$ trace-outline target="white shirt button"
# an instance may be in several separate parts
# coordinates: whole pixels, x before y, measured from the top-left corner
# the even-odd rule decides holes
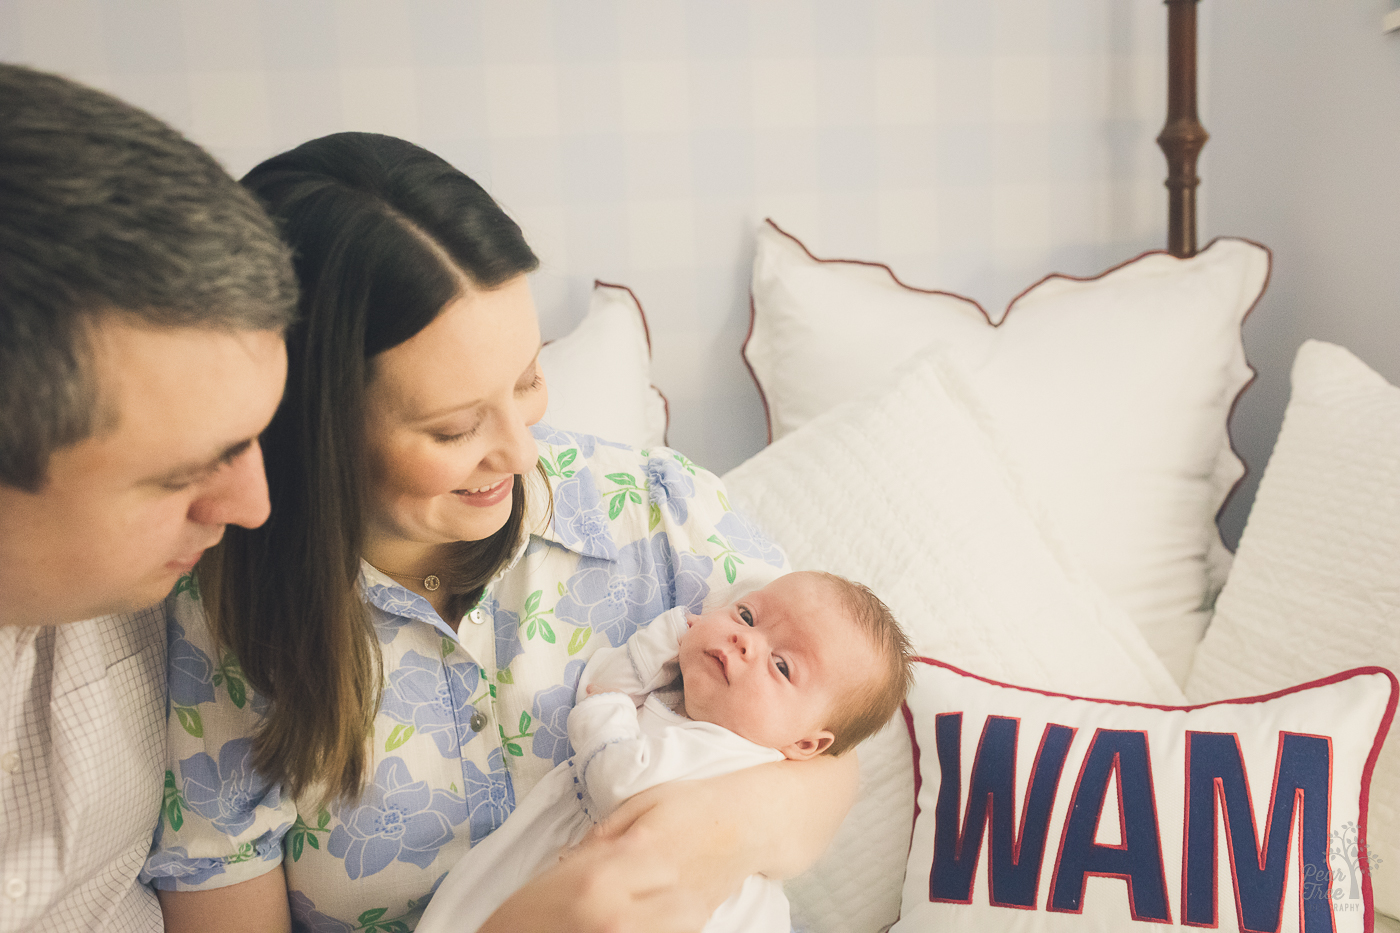
[[[13,877],[6,880],[4,886],[5,895],[11,899],[18,899],[23,897],[27,892],[27,884],[23,878]]]
[[[9,751],[0,756],[0,769],[7,773],[13,774],[19,771],[20,765],[20,757],[18,753],[14,751]]]
[[[485,620],[484,615],[480,609],[475,609],[468,615],[473,623],[478,625],[483,624]]]

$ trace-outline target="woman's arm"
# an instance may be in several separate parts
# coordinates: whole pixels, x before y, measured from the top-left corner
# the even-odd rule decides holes
[[[811,866],[826,850],[854,801],[859,785],[859,767],[855,754],[836,757],[823,755],[804,762],[784,761],[748,768],[715,778],[662,785],[635,796],[593,830],[595,839],[623,838],[637,833],[653,845],[658,857],[668,857],[684,868],[681,875],[709,889],[714,908],[738,890],[747,876],[758,873],[774,879],[790,878]],[[689,839],[695,844],[676,848],[675,839]]]
[[[291,927],[287,887],[284,873],[280,867],[252,879],[221,888],[195,891],[156,891],[161,907],[166,933],[290,933]]]
[[[520,889],[480,928],[480,932],[574,930],[699,930],[718,906],[738,891],[750,874],[782,879],[802,872],[826,850],[855,798],[860,773],[855,755],[766,764],[710,779],[663,784],[635,796],[594,829],[588,840],[565,858],[560,865]]]

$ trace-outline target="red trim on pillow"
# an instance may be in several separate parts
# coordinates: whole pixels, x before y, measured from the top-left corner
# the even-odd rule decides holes
[[[631,288],[621,284],[605,282],[595,278],[594,288],[606,288],[619,289],[625,291],[631,299],[641,318],[650,361],[652,349],[648,322],[643,306]],[[663,443],[665,443],[669,432],[669,423],[670,419],[669,400],[663,391],[652,382],[650,386],[662,398],[665,415],[665,426],[663,430]]]
[[[825,259],[814,255],[802,241],[782,228],[769,217],[763,222],[794,243],[814,262],[858,265],[883,269],[898,286],[919,294],[947,296],[967,302],[977,308],[990,327],[996,328],[1005,322],[1019,301],[1039,286],[1052,279],[1059,278],[1077,282],[1095,281],[1149,256],[1161,254],[1171,256],[1168,250],[1161,249],[1148,250],[1092,276],[1077,276],[1061,273],[1050,273],[1020,292],[1008,304],[999,322],[993,323],[985,308],[976,300],[952,291],[922,288],[904,283],[889,265],[880,262],[851,259]],[[1240,399],[1257,378],[1257,370],[1245,359],[1251,374],[1232,401],[1226,418],[1227,440],[1232,451],[1244,466],[1245,471],[1226,494],[1214,518],[1217,523],[1233,496],[1250,472],[1249,465],[1240,454],[1229,428]],[[768,443],[773,442],[771,414],[763,388],[747,357],[746,350],[753,332],[756,309],[750,285],[750,327],[741,348],[741,355],[759,392],[768,426]],[[1243,325],[1265,295],[1272,275],[1272,251],[1261,243],[1247,238],[1217,236],[1209,241],[1196,255],[1208,250],[1215,242],[1224,239],[1236,239],[1264,249],[1267,257],[1266,276],[1258,295],[1241,319],[1241,341]]]
[[[747,356],[746,350],[753,333],[756,314],[755,305],[751,285],[750,294],[750,319],[748,331],[741,345],[741,358],[752,379],[757,390],[764,410],[767,435],[765,444],[771,444],[773,440],[771,413],[764,389],[753,368]]]
[[[1213,706],[1255,704],[1362,676],[1383,674],[1391,683],[1389,700],[1378,725],[1371,749],[1363,767],[1358,805],[1358,844],[1365,848],[1369,835],[1367,823],[1370,787],[1376,763],[1394,719],[1400,697],[1400,680],[1387,668],[1376,666],[1359,667],[1266,694],[1183,706],[1173,706],[1141,702],[1086,697],[1010,684],[974,674],[942,661],[917,655],[913,661],[944,669],[956,674],[994,686],[1027,693],[1107,705],[1130,706],[1165,711],[1186,711]],[[915,795],[915,823],[919,817],[918,796],[922,783],[919,751],[914,716],[907,703],[903,706],[904,718],[914,752],[913,757]],[[1362,872],[1362,880],[1365,930],[1374,925],[1374,895],[1370,872]]]

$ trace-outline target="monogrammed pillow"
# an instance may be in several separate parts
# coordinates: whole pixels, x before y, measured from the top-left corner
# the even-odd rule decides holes
[[[1140,923],[1258,931],[1370,931],[1374,912],[1365,831],[1371,770],[1396,708],[1397,678],[1383,668],[1362,668],[1272,694],[1193,707],[1167,707],[1079,698],[1005,685],[925,658],[919,665],[905,712],[914,756],[916,813],[897,933],[950,931],[1101,931],[1133,929]]]

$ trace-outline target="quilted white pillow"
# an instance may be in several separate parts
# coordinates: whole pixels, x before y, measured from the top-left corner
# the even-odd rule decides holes
[[[1213,521],[1243,469],[1230,447],[1225,423],[1234,400],[1251,376],[1240,340],[1240,324],[1263,290],[1270,267],[1266,249],[1240,240],[1218,240],[1188,261],[1153,252],[1089,280],[1050,275],[1016,298],[997,327],[974,301],[947,293],[909,288],[879,263],[818,260],[770,221],[760,228],[752,284],[752,328],[743,350],[767,404],[773,439],[778,440],[819,413],[888,381],[890,372],[930,343],[940,343],[965,374],[989,433],[999,438],[1017,470],[1093,578],[1127,610],[1179,679],[1184,677],[1224,569],[1208,565],[1213,556],[1229,562]]]
[[[1400,391],[1343,348],[1310,340],[1299,349],[1292,372],[1292,393],[1278,440],[1263,476],[1231,573],[1186,685],[1191,701],[1207,701],[1241,692],[1263,691],[1363,664],[1378,664],[1400,672]],[[1400,741],[1392,736],[1380,757],[1373,785],[1370,833],[1373,854],[1385,861],[1374,877],[1377,908],[1400,917]]]
[[[540,350],[540,364],[548,383],[549,405],[543,421],[556,428],[593,435],[641,448],[664,445],[667,425],[667,404],[663,395],[651,384],[649,335],[644,313],[634,294],[626,287],[596,281],[587,315],[570,334],[548,343]]]
[[[1240,931],[1371,931],[1373,915],[1371,875],[1358,873],[1349,843],[1364,845],[1369,781],[1377,750],[1396,712],[1396,677],[1380,667],[1361,668],[1274,694],[1194,707],[1169,708],[1049,694],[979,678],[934,660],[919,664],[905,711],[915,750],[918,810],[905,877],[902,915],[892,933],[1035,931],[1074,933],[1152,928],[1146,924]]]
[[[1017,481],[967,409],[966,388],[935,354],[913,361],[887,389],[818,417],[724,476],[733,505],[753,518],[787,552],[795,569],[826,569],[866,584],[889,605],[919,651],[998,677],[1052,689],[1169,703],[1182,701],[1180,690],[1123,611],[1104,595],[1035,515]],[[825,859],[789,886],[797,928],[819,933],[879,930],[895,920],[912,816],[912,785],[907,740],[898,729],[887,729],[861,747],[862,794]]]

